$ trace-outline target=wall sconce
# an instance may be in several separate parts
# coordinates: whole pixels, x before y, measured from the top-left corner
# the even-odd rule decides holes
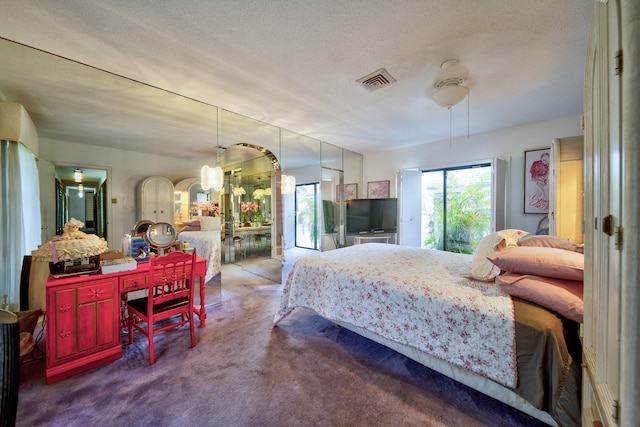
[[[281,193],[284,194],[291,194],[295,192],[296,183],[295,176],[281,175]]]

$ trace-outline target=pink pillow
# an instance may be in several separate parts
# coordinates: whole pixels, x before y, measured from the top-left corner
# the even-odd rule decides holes
[[[561,249],[542,247],[515,247],[502,252],[498,252],[487,257],[487,259],[502,270],[515,273],[526,274],[569,280],[577,280],[582,281],[584,276],[584,255],[579,253]]]
[[[199,229],[200,225],[200,220],[198,219],[191,219],[193,220],[188,220],[183,222],[184,225],[187,226],[192,226],[190,227],[197,226]]]
[[[583,282],[542,277],[531,275],[521,275],[508,272],[496,277],[495,281],[501,288],[505,292],[514,297],[517,297],[529,301],[551,310],[571,320],[581,323],[583,322]]]
[[[560,237],[544,235],[535,235],[521,238],[517,243],[518,246],[535,247],[549,247],[568,250],[580,253],[584,253],[584,246],[582,245]]]

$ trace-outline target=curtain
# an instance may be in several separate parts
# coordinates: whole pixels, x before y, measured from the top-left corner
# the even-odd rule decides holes
[[[19,141],[0,141],[0,256],[2,263],[0,267],[0,298],[4,301],[5,294],[11,310],[18,311],[20,304],[20,278],[23,256],[28,255],[41,244],[41,221],[38,172],[35,155]]]

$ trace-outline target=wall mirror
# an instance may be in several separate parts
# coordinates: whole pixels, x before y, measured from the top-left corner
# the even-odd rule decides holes
[[[110,172],[112,165],[102,164],[105,160],[94,153],[102,146],[131,151],[147,152],[150,146],[157,155],[170,157],[175,153],[176,141],[180,141],[181,154],[202,165],[204,158],[214,160],[216,144],[226,149],[222,164],[229,179],[236,165],[242,164],[242,176],[247,186],[267,188],[266,180],[271,181],[271,200],[262,199],[262,203],[269,202],[270,209],[262,209],[266,216],[272,218],[272,259],[282,258],[283,247],[295,247],[296,219],[294,194],[282,195],[278,192],[280,174],[294,175],[299,183],[319,185],[323,179],[320,167],[343,170],[345,182],[358,182],[361,189],[362,156],[354,154],[351,165],[347,160],[347,152],[335,146],[204,103],[153,87],[20,44],[0,37],[0,97],[10,102],[22,104],[31,116],[37,128],[40,141],[39,171],[41,175],[41,201],[43,222],[49,231],[57,229],[55,180],[56,168],[84,166],[88,169],[105,170],[107,174],[104,184],[106,200],[111,200],[112,185],[119,193],[129,192],[133,195],[137,179]],[[134,210],[119,208],[114,216],[112,203],[107,203],[99,210],[97,220],[105,223],[104,232],[111,246],[117,247],[122,236],[136,219]],[[266,169],[249,172],[249,162],[256,157],[266,155],[260,149],[272,153],[278,162],[278,171],[271,162]],[[227,202],[223,211],[225,227],[236,221],[229,193],[224,193],[219,200]],[[261,148],[246,158],[246,152],[236,156],[229,147],[247,145]],[[67,145],[76,157],[84,159],[84,165],[69,164]],[[62,190],[59,199],[63,202],[67,192]],[[317,194],[328,191],[321,188]],[[314,229],[318,230],[318,218]]]
[[[145,234],[145,238],[150,248],[155,249],[158,251],[159,256],[164,255],[165,251],[175,243],[177,239],[177,235],[175,227],[168,223],[159,222],[149,226]]]

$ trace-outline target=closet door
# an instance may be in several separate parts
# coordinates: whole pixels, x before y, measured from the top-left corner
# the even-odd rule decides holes
[[[611,0],[607,3],[596,2],[589,43],[585,92],[585,255],[583,365],[583,425],[593,425],[593,421],[600,421],[607,426],[617,425],[620,421],[620,348],[621,264],[620,227],[622,223],[621,196],[623,183],[621,179],[620,98],[620,77],[616,73],[616,55],[619,51],[619,2]]]

